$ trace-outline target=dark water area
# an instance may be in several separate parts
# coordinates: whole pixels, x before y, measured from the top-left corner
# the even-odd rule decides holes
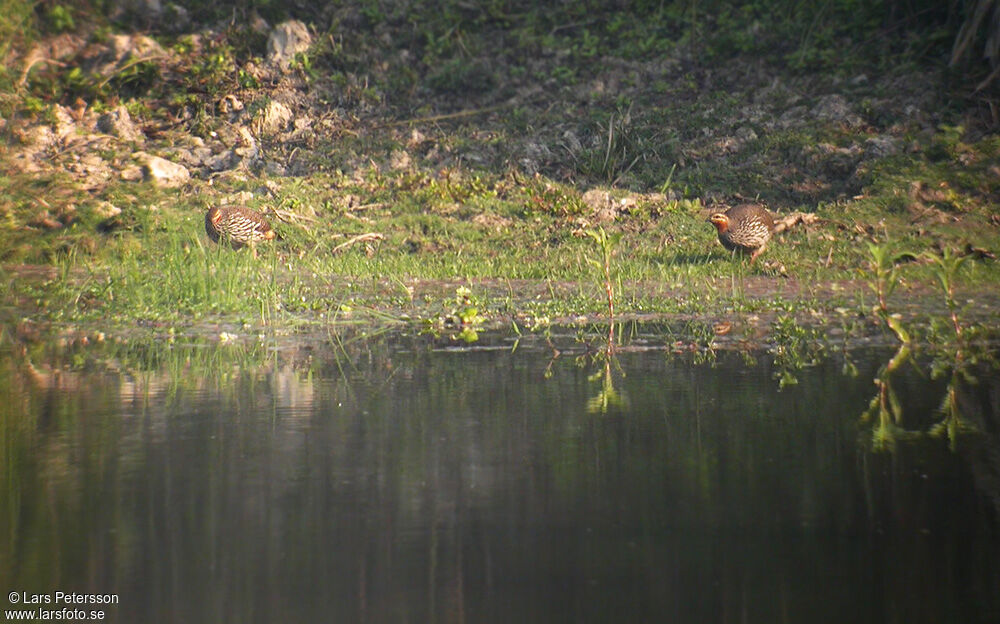
[[[894,417],[863,416],[880,393],[873,381],[894,351],[877,347],[830,355],[783,387],[772,355],[726,351],[708,359],[635,344],[609,359],[583,348],[555,350],[501,336],[463,349],[447,338],[354,336],[281,343],[192,340],[172,344],[140,341],[0,351],[0,587],[10,593],[4,609],[31,609],[31,595],[54,597],[56,591],[115,596],[118,604],[75,608],[103,608],[110,622],[1000,622],[1000,375],[977,374],[977,383],[957,377],[932,378],[920,364],[904,367],[893,377]]]

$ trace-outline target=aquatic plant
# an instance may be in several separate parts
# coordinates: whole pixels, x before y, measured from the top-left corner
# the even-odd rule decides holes
[[[956,279],[958,272],[969,256],[957,254],[946,247],[940,255],[926,252],[923,256],[930,261],[934,275],[945,299],[956,340],[960,346],[963,341],[963,328],[958,317],[958,306],[955,296]]]
[[[910,255],[904,252],[897,252],[889,244],[882,244],[868,243],[871,272],[868,284],[876,295],[877,301],[874,312],[896,336],[901,343],[908,344],[911,339],[910,333],[903,327],[900,317],[890,312],[888,300],[899,284],[899,274],[898,263],[901,259]]]
[[[612,362],[620,370],[617,360],[611,352],[605,352],[600,357],[602,364],[601,369],[588,377],[588,381],[593,382],[600,381],[601,386],[598,392],[587,400],[587,413],[607,415],[610,411],[623,409],[627,404],[626,397],[615,388],[612,370]]]
[[[789,313],[777,317],[771,326],[769,351],[773,357],[776,370],[774,375],[778,380],[781,388],[799,383],[795,372],[817,364],[826,356],[826,345],[821,331],[817,328],[806,325]]]
[[[612,260],[616,248],[622,237],[621,233],[608,233],[600,225],[595,229],[587,229],[583,231],[595,242],[598,248],[599,258],[586,258],[589,263],[600,268],[602,272],[604,289],[606,297],[608,314],[608,349],[613,349],[613,343],[615,312],[615,296],[612,278]]]
[[[457,339],[469,343],[476,342],[478,338],[478,331],[482,326],[486,318],[480,311],[482,303],[467,286],[458,286],[455,291],[454,297],[450,300],[443,301],[439,312],[433,316],[429,316],[423,321],[428,330],[435,334],[445,331],[456,332],[452,335]]]
[[[909,342],[905,342],[898,347],[896,352],[879,370],[874,381],[878,391],[861,417],[861,422],[874,422],[871,440],[873,450],[880,451],[894,450],[897,439],[914,435],[902,427],[903,411],[899,398],[893,387],[893,375],[911,360],[912,350]]]

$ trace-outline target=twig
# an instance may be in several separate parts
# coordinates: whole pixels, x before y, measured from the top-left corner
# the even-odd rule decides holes
[[[816,214],[812,213],[794,212],[779,220],[775,224],[773,233],[778,234],[799,224],[808,225],[818,222],[819,218]]]
[[[600,20],[592,19],[588,20],[558,25],[554,26],[550,31],[549,35],[553,35],[561,30],[565,30],[572,29],[583,26],[587,26],[596,23]]]
[[[355,236],[336,246],[330,252],[334,254],[342,250],[359,242],[367,242],[379,240],[383,240],[384,238],[383,234],[375,232],[370,232]]]
[[[508,103],[477,109],[461,111],[454,113],[436,115],[425,117],[420,117],[388,122],[374,126],[376,127],[390,127],[418,123],[426,123],[477,115],[497,111],[509,106],[509,102]]]
[[[1000,65],[998,65],[990,74],[989,76],[978,84],[974,92],[980,92],[994,80],[1000,73]]]
[[[67,64],[51,58],[39,57],[29,57],[28,61],[21,75],[19,82],[19,86],[23,86],[26,84],[28,75],[34,66],[41,63],[48,64],[52,64],[63,68],[67,67]]]
[[[138,64],[162,58],[164,58],[164,54],[155,54],[150,56],[137,58],[130,61],[121,67],[114,70],[99,83],[98,84],[98,88],[102,88],[112,79],[126,70]]]
[[[364,223],[371,223],[375,222],[371,219],[366,217],[356,215],[352,212],[343,212],[342,215],[346,218],[350,219]]]
[[[315,217],[304,215],[296,214],[290,211],[272,208],[271,212],[282,221],[288,223],[293,223],[299,221],[305,221],[313,224],[319,220]]]

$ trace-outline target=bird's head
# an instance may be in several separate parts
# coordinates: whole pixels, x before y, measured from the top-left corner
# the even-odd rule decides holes
[[[206,216],[207,220],[212,223],[213,226],[217,226],[222,217],[222,212],[219,206],[211,207]]]
[[[708,220],[710,222],[714,225],[719,233],[725,232],[729,226],[729,219],[727,215],[721,212],[711,214]]]
[[[219,220],[222,219],[222,210],[220,210],[218,206],[213,206],[208,209],[208,214],[205,215],[205,220],[209,222],[213,225],[219,225]]]

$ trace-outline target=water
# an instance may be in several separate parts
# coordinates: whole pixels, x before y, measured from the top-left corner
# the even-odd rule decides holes
[[[950,386],[911,365],[892,379],[905,416],[899,424],[860,419],[878,390],[871,380],[893,352],[873,348],[849,354],[859,374],[846,376],[841,354],[794,373],[799,383],[780,387],[774,361],[764,353],[723,352],[711,363],[635,342],[610,362],[565,340],[558,355],[542,341],[518,344],[500,336],[465,349],[445,337],[332,338],[220,344],[209,340],[32,346],[25,355],[9,348],[0,357],[3,494],[0,511],[0,589],[53,598],[56,591],[114,595],[119,603],[100,607],[111,622],[1000,622],[1000,418],[997,413],[1000,385],[983,375],[978,385],[954,385],[961,418],[943,422],[938,409]]]

